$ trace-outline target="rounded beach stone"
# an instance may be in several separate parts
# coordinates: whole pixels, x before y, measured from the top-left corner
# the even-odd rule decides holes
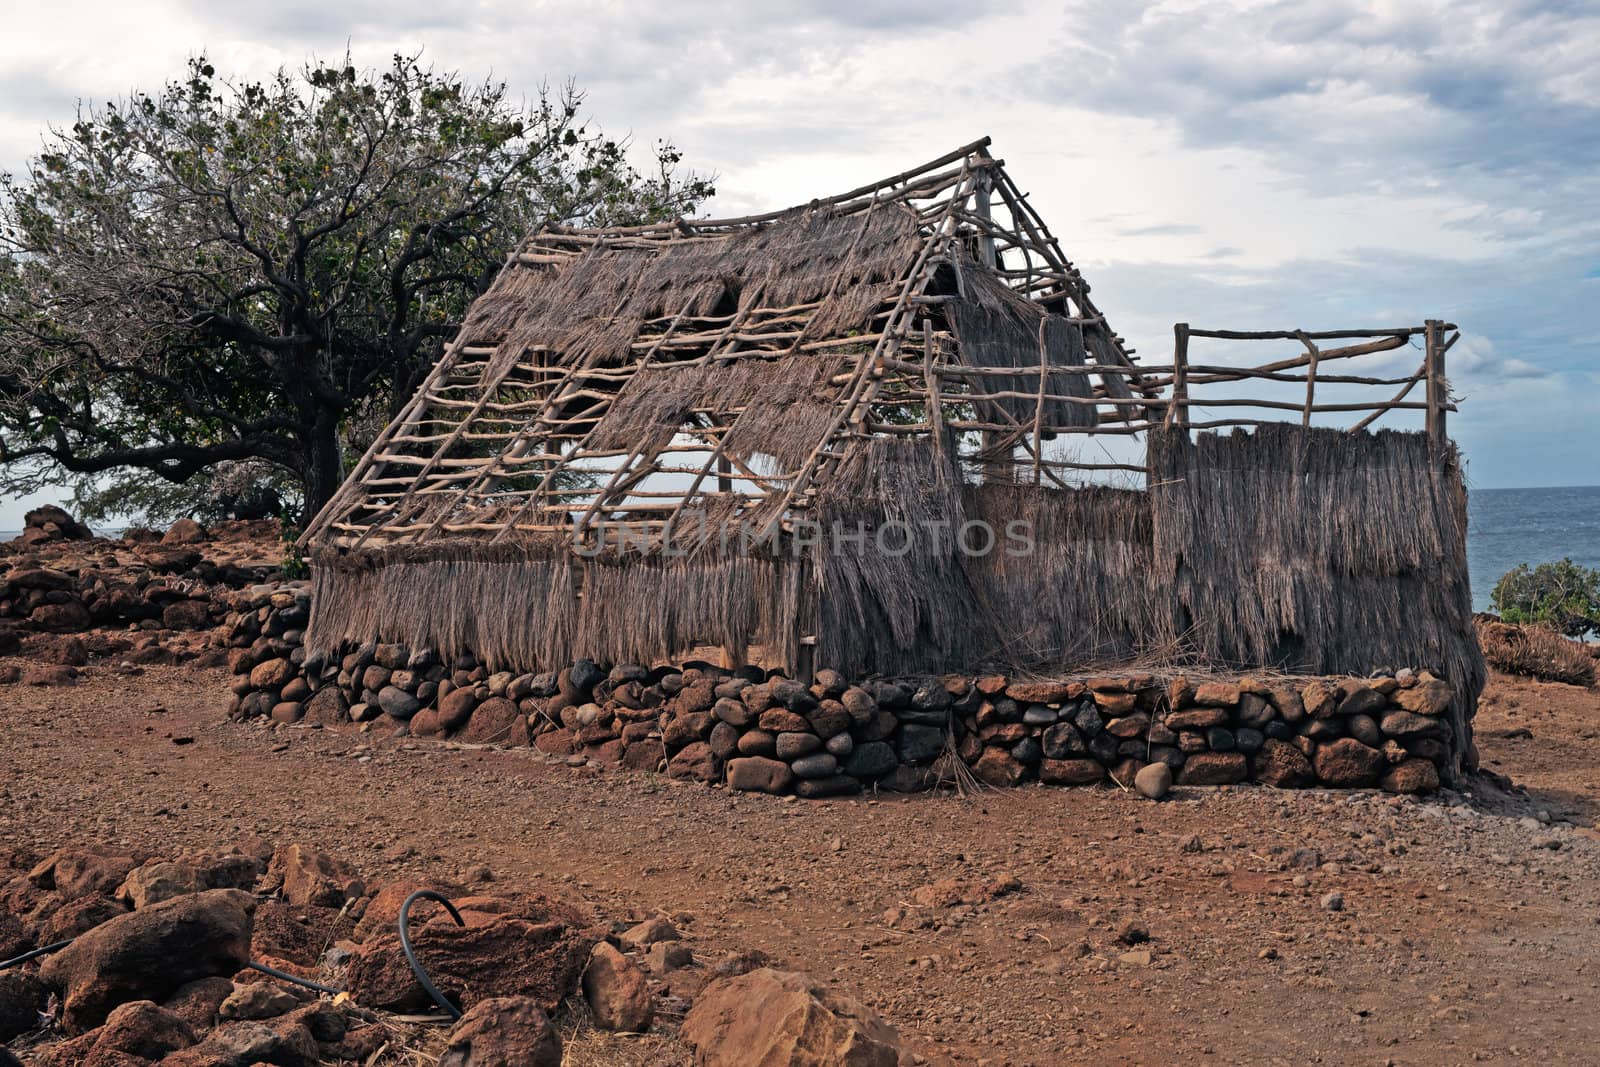
[[[1159,800],[1167,794],[1173,782],[1172,769],[1164,762],[1154,762],[1139,770],[1134,777],[1134,785],[1140,794],[1150,799]]]

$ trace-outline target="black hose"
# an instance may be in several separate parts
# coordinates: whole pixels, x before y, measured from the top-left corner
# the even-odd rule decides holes
[[[398,926],[401,945],[405,956],[417,980],[438,1006],[453,1019],[460,1019],[463,1013],[436,988],[414,953],[409,936],[409,911],[413,903],[419,899],[427,899],[442,903],[459,927],[466,925],[459,912],[450,900],[442,894],[432,890],[422,889],[414,892],[404,900],[400,908]]]
[[[317,983],[253,961],[248,961],[246,966],[275,978],[297,984],[314,990],[332,995],[336,995],[343,991]],[[59,951],[72,944],[74,939],[67,939],[34,949],[8,960],[0,961],[0,972],[42,956]]]
[[[11,959],[0,962],[0,972],[24,963],[35,958],[61,950],[71,944],[73,939],[66,939],[28,951]]]
[[[416,891],[406,898],[400,909],[398,927],[402,949],[416,978],[435,1003],[453,1019],[460,1019],[463,1013],[437,989],[415,955],[409,936],[409,912],[413,903],[419,899],[433,900],[443,905],[459,926],[466,925],[455,905],[447,897],[437,892],[425,889]],[[337,995],[343,991],[299,977],[254,961],[248,961],[245,966],[275,978],[331,995]],[[0,963],[1,972],[34,959],[67,948],[75,939],[67,939],[36,948]]]
[[[337,995],[344,991],[311,981],[254,961],[247,961],[247,967],[281,980],[289,982],[320,992],[332,995]]]

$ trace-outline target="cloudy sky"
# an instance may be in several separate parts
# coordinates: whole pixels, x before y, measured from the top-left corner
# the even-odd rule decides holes
[[[905,169],[986,133],[1092,284],[1099,304],[1141,353],[1167,358],[1173,321],[1236,328],[1389,326],[1447,317],[1463,327],[1451,364],[1464,407],[1451,421],[1476,487],[1600,484],[1600,8],[1585,0],[1466,2],[1086,2],[932,4],[907,0],[799,0],[778,14],[758,4],[395,0],[220,2],[213,0],[59,0],[13,10],[0,45],[0,169],[19,169],[47,124],[70,122],[77,104],[157,85],[202,51],[223,71],[253,74],[350,49],[358,65],[384,65],[392,52],[422,50],[438,65],[498,78],[525,92],[572,77],[587,94],[587,110],[607,131],[675,140],[693,166],[719,175],[713,215],[785,206]],[[19,502],[0,500],[0,528],[17,525]]]

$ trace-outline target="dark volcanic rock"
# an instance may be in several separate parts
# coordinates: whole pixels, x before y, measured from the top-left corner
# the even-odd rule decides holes
[[[1310,762],[1294,745],[1282,740],[1268,739],[1251,760],[1251,769],[1253,777],[1264,784],[1280,788],[1301,788],[1314,784],[1316,777]]]
[[[563,1060],[563,1046],[558,1034],[539,1003],[527,997],[499,997],[482,1001],[466,1012],[450,1031],[446,1049],[437,1067],[560,1067]]]
[[[447,996],[465,1008],[494,997],[518,996],[531,998],[543,1009],[553,1011],[565,997],[574,992],[597,938],[594,933],[584,928],[576,913],[553,902],[530,897],[520,915],[500,915],[467,927],[457,927],[446,915],[411,928],[412,947],[426,964],[431,981]],[[347,989],[362,1006],[400,1012],[422,1011],[433,1004],[405,960],[397,933],[385,932],[368,941],[349,965]]]
[[[1212,785],[1233,784],[1244,780],[1248,771],[1247,759],[1244,754],[1237,752],[1200,752],[1189,756],[1177,779],[1180,785]]]
[[[41,980],[64,992],[63,1022],[70,1032],[81,1032],[101,1024],[113,1007],[134,1000],[163,998],[193,979],[236,973],[248,961],[254,898],[240,890],[222,889],[179,897],[119,916],[79,937],[73,944],[48,959],[40,971]]]
[[[1371,786],[1388,765],[1382,753],[1352,738],[1341,738],[1318,747],[1313,763],[1318,777],[1326,784],[1342,787]]]

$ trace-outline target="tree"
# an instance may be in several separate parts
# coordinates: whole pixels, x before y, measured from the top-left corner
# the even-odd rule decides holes
[[[203,57],[158,93],[81,111],[71,130],[52,130],[24,176],[0,175],[0,488],[25,492],[66,475],[103,496],[107,472],[135,470],[109,498],[126,500],[152,474],[177,485],[220,464],[264,463],[293,477],[308,514],[326,501],[343,477],[341,434],[354,422],[379,423],[411,394],[472,299],[486,289],[517,239],[546,222],[607,225],[657,220],[689,213],[713,191],[707,179],[678,173],[679,152],[658,141],[649,175],[628,163],[629,144],[593,132],[578,115],[582,99],[571,86],[528,103],[512,101],[503,84],[474,84],[398,55],[381,73],[318,63],[259,82],[227,83]]]
[[[1531,569],[1528,564],[1520,564],[1504,575],[1495,586],[1491,598],[1491,608],[1509,623],[1546,625],[1572,638],[1580,638],[1589,633],[1600,633],[1600,570],[1584,568],[1566,557],[1557,562],[1541,564]]]

